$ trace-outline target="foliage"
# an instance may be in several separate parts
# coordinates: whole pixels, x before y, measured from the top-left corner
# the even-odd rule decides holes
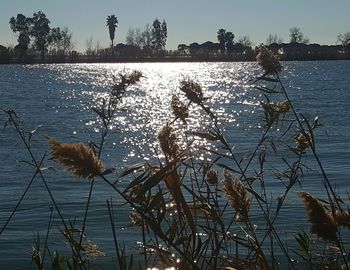
[[[294,42],[306,44],[310,41],[309,40],[306,36],[305,38],[304,35],[301,31],[300,28],[296,27],[293,27],[289,29],[290,42],[292,43]]]
[[[58,27],[54,28],[50,28],[50,21],[42,11],[39,11],[35,13],[34,12],[33,17],[26,17],[22,14],[18,14],[16,18],[14,17],[11,18],[9,23],[12,31],[16,33],[18,31],[18,45],[14,48],[19,51],[21,56],[25,56],[27,54],[32,38],[33,44],[33,49],[39,52],[43,61],[48,48],[51,52],[60,52],[63,56],[69,53],[73,49],[72,40],[71,42],[72,35],[69,31],[68,26],[62,29]]]
[[[151,33],[152,33],[151,40],[152,48],[156,50],[157,51],[163,50],[165,48],[167,36],[167,25],[164,19],[162,23],[157,19],[156,18],[153,22]]]
[[[109,32],[109,34],[111,42],[112,54],[114,51],[113,47],[114,48],[113,44],[115,37],[115,32],[117,27],[118,21],[117,17],[115,15],[111,15],[107,17],[107,25]]]
[[[349,47],[350,43],[350,32],[346,32],[348,33],[340,34],[337,36],[337,43],[341,44],[344,47]]]
[[[32,26],[31,29],[31,35],[34,39],[34,46],[37,50],[41,52],[42,58],[44,58],[45,52],[46,52],[49,41],[50,27],[49,28],[50,21],[42,11],[33,14],[33,16],[30,20]]]
[[[18,41],[18,45],[15,47],[19,49],[22,54],[26,53],[28,49],[30,41],[30,18],[25,17],[23,14],[18,14],[16,18],[15,17],[11,17],[10,22],[9,21],[12,32],[18,32],[19,34],[17,41]]]

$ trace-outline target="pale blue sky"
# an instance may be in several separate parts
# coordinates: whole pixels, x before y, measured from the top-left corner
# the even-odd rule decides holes
[[[129,28],[143,27],[147,23],[151,24],[155,18],[165,19],[168,25],[168,34],[167,49],[176,49],[178,44],[183,43],[188,44],[192,42],[202,43],[208,40],[216,42],[216,33],[219,28],[223,28],[234,33],[236,37],[248,35],[255,45],[265,41],[270,32],[282,37],[285,42],[289,42],[288,29],[293,26],[300,27],[303,33],[309,38],[311,43],[334,44],[338,33],[350,32],[350,0],[214,0],[127,0],[123,1],[117,0],[0,0],[0,44],[7,45],[16,44],[16,35],[9,29],[9,18],[20,13],[30,17],[36,11],[42,10],[51,21],[51,27],[61,26],[68,26],[73,33],[73,39],[76,50],[86,50],[86,40],[93,36],[93,41],[99,41],[101,46],[109,46],[109,37],[106,25],[106,19],[107,15],[115,14],[118,18],[119,22],[116,34],[116,43],[125,42],[125,37]]]

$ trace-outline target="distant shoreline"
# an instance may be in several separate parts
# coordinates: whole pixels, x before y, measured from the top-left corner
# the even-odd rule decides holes
[[[10,65],[15,64],[75,64],[83,64],[112,63],[116,64],[121,63],[184,63],[207,62],[255,62],[255,56],[248,59],[238,58],[239,59],[227,58],[195,58],[197,57],[189,58],[175,58],[167,57],[145,58],[120,58],[116,59],[106,58],[91,58],[83,57],[85,58],[70,60],[61,60],[47,59],[43,61],[39,59],[32,59],[29,61],[21,61],[18,59],[11,59],[6,63],[0,63],[1,64],[6,64]],[[344,57],[339,57],[317,58],[313,57],[307,58],[286,58],[280,57],[280,61],[331,61],[346,60],[350,60],[350,58],[348,55],[344,55]]]

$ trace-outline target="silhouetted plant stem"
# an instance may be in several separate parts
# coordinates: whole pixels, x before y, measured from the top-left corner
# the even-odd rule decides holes
[[[148,269],[147,250],[146,243],[145,229],[145,225],[144,222],[145,224],[143,217],[141,217],[142,238],[143,243],[144,253],[145,268]]]
[[[314,146],[314,142],[310,142],[311,146],[312,147],[310,147],[323,176],[323,183],[326,189],[330,203],[332,207],[332,211],[334,212],[333,201],[330,196],[329,191],[331,192],[332,196],[336,199],[337,197],[331,185],[327,175],[320,160],[319,159]],[[283,93],[290,105],[290,107],[293,113],[303,134],[307,134],[307,133],[303,126],[298,114],[295,109],[284,86],[278,75],[277,76],[278,82],[280,85]],[[335,202],[340,210],[342,209],[337,199]]]
[[[14,114],[15,115],[13,111],[6,111],[10,119],[10,122],[14,125],[15,129],[19,135],[33,162],[36,169],[39,174],[42,181],[48,193],[55,208],[68,235],[69,239],[73,239],[70,231],[57,204],[44,176],[41,170],[41,163],[38,163],[31,149],[30,145],[27,141],[24,135],[24,133],[20,128],[19,124],[17,122],[14,118]],[[78,254],[79,260],[83,261],[80,255],[80,254]],[[73,247],[71,247],[73,251],[74,251]],[[43,155],[46,156],[46,154]]]
[[[85,211],[82,228],[81,231],[80,235],[78,248],[76,252],[77,252],[77,256],[79,257],[81,248],[82,246],[82,241],[84,236],[86,224],[87,219],[88,211],[90,204],[93,188],[95,180],[96,179],[92,179],[91,182],[88,197],[86,204]]]
[[[159,224],[154,224],[149,217],[148,217],[136,206],[134,202],[133,202],[122,192],[111,183],[105,176],[101,175],[100,174],[100,178],[105,182],[114,190],[132,207],[143,217],[150,226],[155,226],[159,227]],[[175,249],[190,265],[192,265],[193,269],[199,269],[197,265],[189,258],[188,258],[187,254],[184,254],[167,236],[163,234],[159,228],[157,228],[153,227],[152,230],[156,233],[157,233],[160,238]]]
[[[292,261],[286,249],[285,249],[283,244],[270,219],[266,213],[266,211],[264,207],[261,203],[259,199],[256,199],[257,202],[267,223],[267,224],[277,241],[281,249],[282,250],[291,266],[294,267],[292,263]],[[230,155],[235,163],[239,170],[241,175],[241,179],[243,178],[247,178],[245,173],[247,168],[246,167],[244,171],[235,156],[231,148],[222,134],[219,127],[218,127],[216,123],[215,124],[216,128],[220,134],[222,139],[221,141],[224,145],[225,149],[229,151]],[[255,242],[257,243],[259,242],[257,239],[256,235],[255,235],[253,227],[251,225],[250,229],[252,232],[255,238]],[[246,180],[246,182],[251,189],[253,188],[250,182]],[[263,142],[260,140],[259,144]],[[226,231],[227,234],[229,228]],[[227,207],[228,203],[226,203]]]
[[[46,253],[46,250],[48,250],[48,242],[50,230],[52,225],[53,209],[50,205],[50,215],[48,224],[47,231],[45,239],[44,249],[42,259],[43,265],[44,265]]]
[[[30,181],[22,195],[20,199],[17,203],[15,207],[10,215],[6,221],[4,225],[0,231],[0,235],[1,235],[8,225],[10,221],[14,215],[21,204],[25,196],[29,190],[39,172],[40,169],[37,168],[36,171],[32,177]],[[41,166],[44,159],[45,159],[46,155],[44,155],[39,163],[39,166]]]
[[[328,196],[329,202],[331,206],[332,214],[334,217],[336,209],[335,211],[334,203],[335,203],[340,211],[343,211],[338,199],[332,186],[328,177],[318,156],[314,145],[314,140],[313,142],[309,142],[311,146],[311,150],[316,161],[321,171],[323,179],[322,181]],[[298,114],[297,113],[294,107],[284,86],[278,75],[277,76],[278,82],[280,85],[283,93],[290,105],[290,107],[294,115],[303,134],[307,134],[306,130],[304,128]],[[339,248],[341,252],[342,259],[343,259],[346,266],[346,269],[350,270],[348,263],[348,262],[345,256],[345,251],[343,246],[337,237],[337,243],[336,243]],[[332,194],[333,200],[331,197]]]
[[[255,148],[248,161],[243,171],[243,174],[241,176],[241,180],[242,178],[246,172],[254,158],[259,149],[265,140],[272,126],[272,122],[271,124],[270,122],[264,131],[264,132],[259,142]]]
[[[38,172],[52,201],[59,216],[66,230],[68,231],[68,228],[59,208],[49,187],[45,178],[42,173],[41,168],[39,164],[35,158],[30,146],[26,140],[26,139],[17,122],[14,118],[12,113],[11,111],[6,113],[10,116],[10,120],[12,124],[13,123],[17,132],[19,135],[27,150],[31,157],[32,161],[37,169]]]
[[[120,265],[121,261],[121,257],[118,244],[117,237],[116,233],[114,220],[113,207],[112,203],[107,200],[107,202],[106,200],[108,210],[111,227],[113,236],[114,243],[116,251],[118,262]]]

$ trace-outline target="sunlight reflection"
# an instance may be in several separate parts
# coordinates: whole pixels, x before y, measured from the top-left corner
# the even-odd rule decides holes
[[[185,98],[179,89],[179,82],[184,79],[191,79],[197,82],[202,86],[207,105],[219,119],[219,123],[225,131],[240,126],[248,114],[253,114],[258,104],[259,96],[251,93],[251,86],[248,82],[248,78],[252,78],[255,71],[254,66],[248,63],[146,63],[140,64],[134,63],[126,64],[89,64],[67,65],[51,65],[50,69],[57,71],[59,79],[68,84],[75,84],[75,89],[62,90],[62,98],[71,101],[70,105],[87,114],[82,117],[85,127],[95,132],[100,132],[101,122],[93,113],[91,108],[100,105],[103,99],[107,97],[111,87],[116,81],[119,74],[124,74],[133,70],[140,70],[145,76],[138,85],[130,87],[124,95],[113,123],[113,130],[119,134],[120,142],[125,145],[131,144],[144,154],[151,153],[158,155],[154,150],[157,131],[172,117],[170,105],[172,94],[177,94],[184,102]],[[211,120],[200,108],[190,105],[190,118],[186,127],[177,120],[173,125],[178,131],[178,136],[182,143],[182,147],[186,146],[188,142],[195,139],[188,134],[193,131],[203,131],[211,126]],[[213,144],[201,138],[192,144],[198,149],[216,150]],[[127,155],[131,158],[136,155],[135,151],[131,149]],[[204,160],[203,154],[196,158]]]

